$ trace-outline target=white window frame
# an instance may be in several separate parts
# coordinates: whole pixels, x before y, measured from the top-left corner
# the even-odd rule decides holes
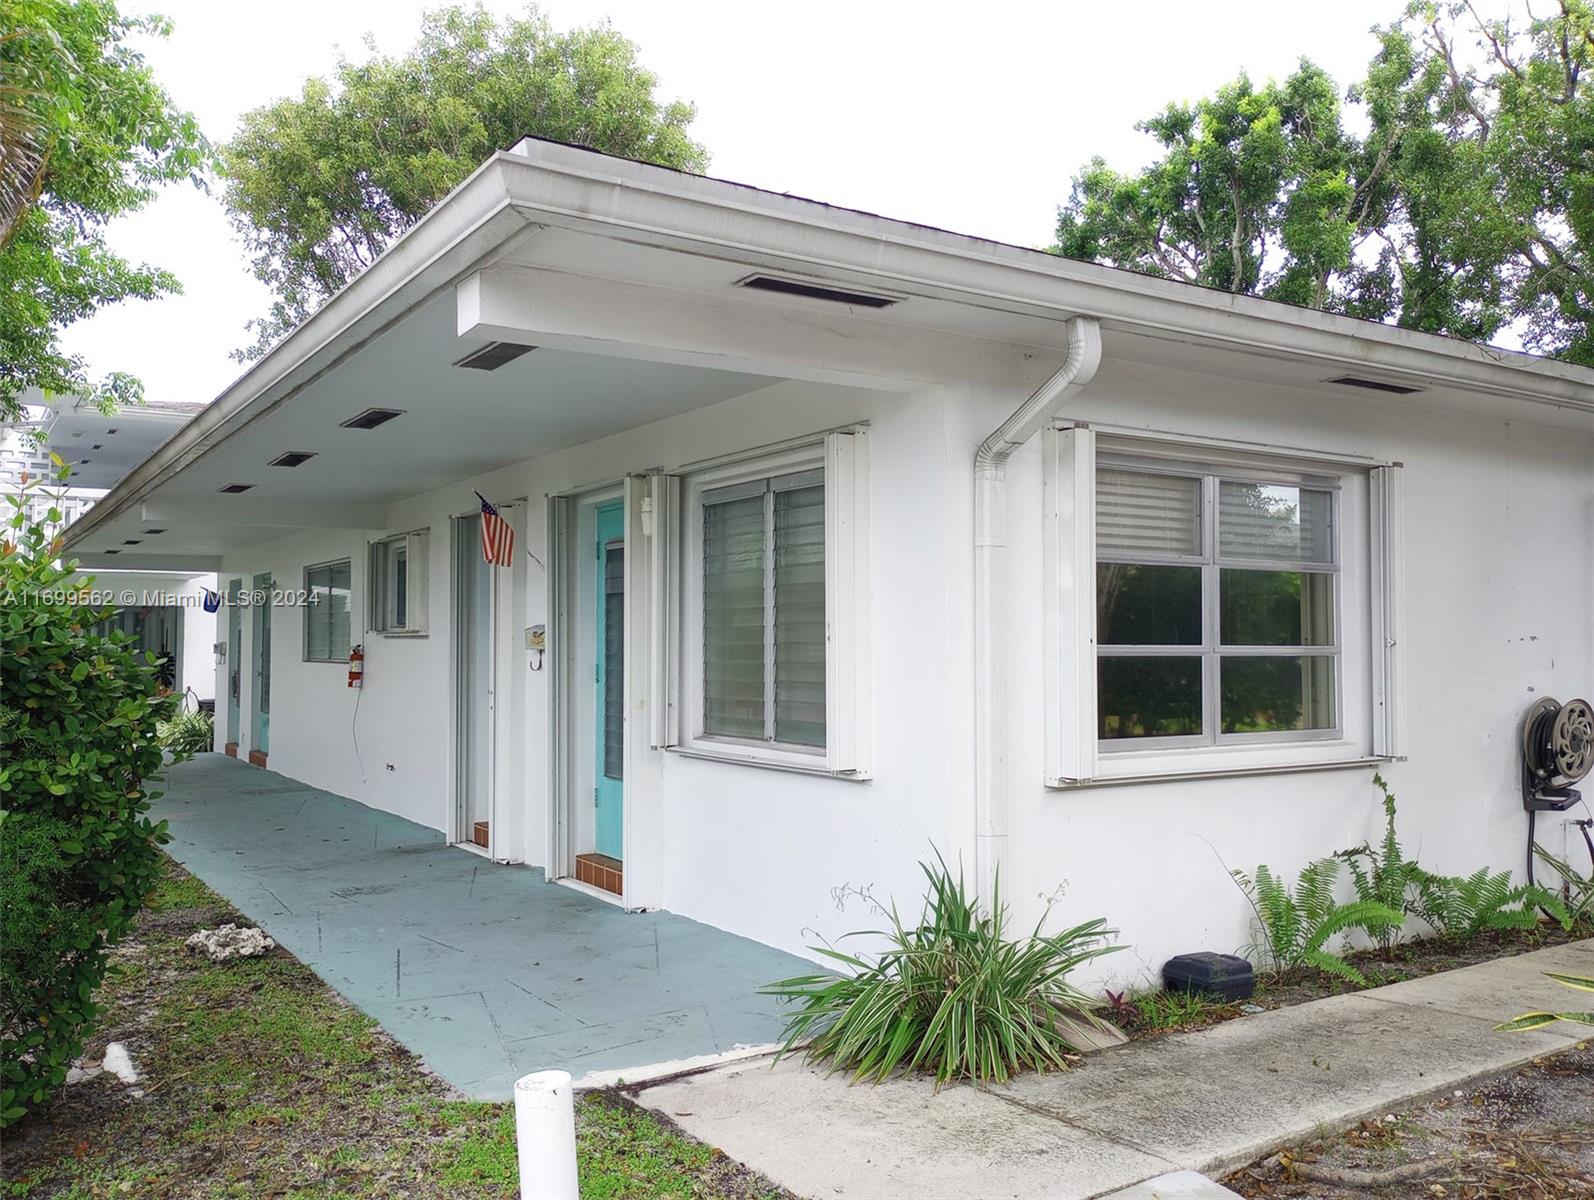
[[[308,565],[303,570],[304,589],[307,601],[304,607],[302,650],[303,662],[322,663],[347,663],[347,658],[315,657],[310,654],[310,622],[317,605],[309,600],[312,595],[311,573],[341,566],[349,567],[349,580],[350,600],[346,618],[349,624],[348,638],[351,648],[354,643],[353,577],[352,560],[349,556],[335,559]]]
[[[386,637],[423,637],[428,635],[429,560],[429,528],[387,536],[369,543],[367,558],[368,631]],[[390,555],[401,545],[407,554],[406,574],[405,621],[401,624],[397,621],[395,609],[396,596],[390,585]]]
[[[865,429],[839,431],[798,445],[717,464],[684,474],[680,483],[680,518],[676,525],[681,540],[679,654],[667,657],[678,664],[679,720],[666,722],[679,728],[659,731],[675,739],[669,748],[688,755],[857,779],[868,778],[871,734],[869,697],[868,454]],[[822,470],[825,491],[826,687],[826,744],[823,749],[709,735],[704,731],[702,507],[705,495],[720,489]],[[660,709],[669,707],[667,699],[660,697]]]
[[[1046,723],[1045,781],[1048,787],[1355,766],[1399,757],[1401,751],[1399,624],[1399,466],[1356,456],[1287,451],[1234,442],[1063,423],[1045,435]],[[1218,648],[1204,643],[1187,649],[1203,659],[1206,728],[1200,737],[1100,741],[1097,737],[1096,538],[1096,463],[1176,474],[1322,487],[1334,490],[1335,670],[1336,725],[1333,730],[1224,735],[1219,727],[1217,680],[1209,677]],[[1218,484],[1203,482],[1204,612],[1215,600],[1204,592],[1214,586],[1219,558],[1212,501]],[[1246,560],[1246,567],[1297,569],[1299,565]]]

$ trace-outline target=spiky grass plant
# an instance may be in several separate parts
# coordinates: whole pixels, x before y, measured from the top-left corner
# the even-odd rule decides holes
[[[1293,889],[1265,865],[1258,867],[1253,878],[1238,870],[1230,873],[1251,904],[1264,940],[1252,949],[1269,960],[1265,966],[1275,977],[1288,978],[1313,968],[1362,988],[1367,982],[1360,972],[1326,947],[1330,939],[1351,930],[1391,926],[1398,928],[1404,918],[1401,912],[1379,901],[1359,899],[1345,904],[1338,903],[1333,895],[1340,861],[1331,858],[1314,861],[1303,868]]]
[[[848,935],[885,937],[888,947],[876,955],[852,955],[826,946],[813,949],[843,967],[847,975],[811,974],[778,981],[762,990],[797,1005],[784,1031],[781,1057],[806,1043],[806,1057],[861,1080],[881,1081],[899,1070],[933,1073],[937,1087],[959,1079],[982,1085],[1007,1081],[1017,1072],[1067,1068],[1083,1031],[1106,1027],[1093,1011],[1098,1001],[1068,983],[1066,976],[1081,964],[1119,948],[1105,943],[1114,934],[1100,918],[1051,935],[1041,933],[1051,907],[1028,937],[1010,940],[1005,935],[1007,911],[997,894],[987,915],[967,893],[961,873],[954,877],[938,854],[935,864],[921,864],[929,885],[923,912],[915,925],[905,924],[892,906],[889,929]]]
[[[1559,878],[1558,889],[1566,915],[1561,924],[1569,931],[1594,925],[1594,873],[1584,877],[1568,862],[1558,858],[1536,843],[1534,848],[1535,856]]]
[[[1535,1011],[1526,1013],[1495,1027],[1496,1031],[1521,1031],[1537,1029],[1562,1021],[1594,1026],[1594,1012],[1569,1012],[1555,1013]],[[1580,991],[1594,993],[1594,977],[1575,976],[1548,972],[1543,973],[1564,986]]]

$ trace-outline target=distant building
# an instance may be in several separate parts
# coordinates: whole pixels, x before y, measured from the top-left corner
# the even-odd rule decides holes
[[[72,469],[63,485],[35,490],[28,501],[31,519],[44,522],[54,507],[61,528],[79,519],[132,469],[145,460],[205,406],[153,401],[107,414],[83,398],[45,396],[36,390],[23,396],[23,421],[0,427],[0,492],[15,493],[24,477],[52,479],[59,470],[51,455],[57,456]],[[109,574],[103,568],[85,576],[118,612],[106,625],[135,635],[140,648],[159,655],[163,680],[173,689],[191,693],[188,704],[214,700],[214,663],[205,657],[215,640],[216,614],[203,608],[203,593],[215,587],[215,574],[194,571],[138,570]],[[123,541],[136,544],[140,539],[135,535]]]

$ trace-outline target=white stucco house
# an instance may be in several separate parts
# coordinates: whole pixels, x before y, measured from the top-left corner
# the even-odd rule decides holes
[[[291,602],[224,611],[217,743],[272,770],[425,824],[470,849],[634,908],[664,908],[792,951],[873,923],[856,890],[917,910],[921,861],[937,850],[1007,898],[1024,926],[1055,896],[1057,921],[1106,916],[1131,950],[1101,962],[1116,977],[1154,970],[1172,953],[1246,946],[1249,913],[1225,866],[1291,869],[1378,832],[1375,767],[1398,791],[1405,838],[1434,869],[1522,868],[1526,829],[1518,787],[1519,721],[1534,698],[1594,692],[1594,370],[1081,263],[533,139],[495,157],[73,525],[66,540],[86,565],[214,572],[233,595],[277,589]],[[513,567],[483,564],[479,491],[518,531]],[[364,648],[364,689],[346,686],[351,646]],[[1544,819],[1540,839],[1560,845],[1562,821]]]

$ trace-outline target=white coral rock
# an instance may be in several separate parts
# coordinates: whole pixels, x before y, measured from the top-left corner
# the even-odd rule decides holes
[[[227,923],[214,930],[200,930],[186,939],[185,946],[192,953],[204,953],[212,962],[223,962],[234,958],[262,956],[275,948],[276,942],[259,929]]]

